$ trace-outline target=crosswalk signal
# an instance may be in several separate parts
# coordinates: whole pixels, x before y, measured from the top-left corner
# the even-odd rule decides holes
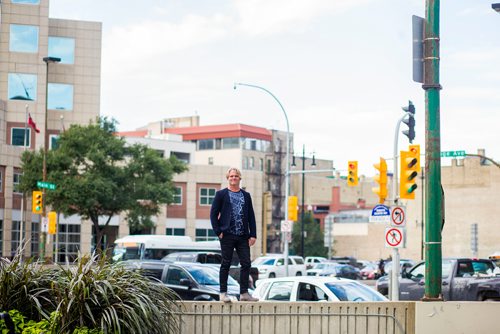
[[[48,214],[48,234],[56,234],[57,228],[57,213],[54,211],[50,211]]]
[[[409,145],[409,151],[401,151],[401,160],[400,191],[400,199],[415,199],[415,190],[417,189],[416,180],[418,173],[420,170],[420,145]]]
[[[372,188],[372,191],[379,196],[379,203],[382,204],[384,203],[388,193],[387,184],[387,164],[385,159],[381,157],[379,163],[373,165],[379,172],[379,174],[374,177],[375,183],[376,181],[379,185],[378,187]]]
[[[43,210],[43,195],[42,191],[33,191],[32,196],[32,213],[37,214],[41,214]]]
[[[347,185],[350,186],[357,186],[358,184],[358,162],[356,161],[350,161],[348,162],[348,166]]]
[[[288,199],[288,220],[297,221],[298,219],[298,197],[296,196],[289,196]]]

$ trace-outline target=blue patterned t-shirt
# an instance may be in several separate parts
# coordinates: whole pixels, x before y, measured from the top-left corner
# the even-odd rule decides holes
[[[228,191],[231,205],[231,220],[230,224],[229,233],[240,236],[244,234],[243,221],[243,208],[245,202],[243,192],[242,194],[241,190],[237,192]]]

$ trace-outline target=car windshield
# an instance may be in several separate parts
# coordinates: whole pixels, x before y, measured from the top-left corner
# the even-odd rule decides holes
[[[274,263],[276,259],[272,258],[257,258],[253,263],[254,267],[256,265],[270,265],[270,266],[274,265]]]
[[[202,285],[219,285],[219,270],[212,267],[190,267],[186,268],[188,271],[197,282]],[[228,285],[239,285],[230,275],[228,278]]]
[[[333,292],[337,297],[341,301],[384,301],[387,299],[372,289],[364,285],[354,282],[344,283],[340,284],[331,282],[333,283],[326,283],[327,288]]]

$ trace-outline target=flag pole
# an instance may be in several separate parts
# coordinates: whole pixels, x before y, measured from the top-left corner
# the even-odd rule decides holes
[[[25,192],[22,193],[21,204],[21,212],[19,232],[20,232],[19,237],[19,243],[18,250],[21,251],[23,250],[22,243],[23,245],[23,230],[24,216],[24,212]],[[29,107],[27,103],[25,106],[25,126],[23,140],[23,153],[26,151],[27,147],[26,138],[28,135],[27,130],[28,132],[28,113]],[[21,261],[22,261],[24,254],[21,254]]]

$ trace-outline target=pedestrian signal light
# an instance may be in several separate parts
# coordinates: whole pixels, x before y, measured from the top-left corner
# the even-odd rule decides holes
[[[358,162],[356,161],[350,161],[348,162],[348,166],[347,185],[350,186],[357,186],[358,184]]]
[[[42,191],[33,191],[32,196],[32,213],[39,214],[41,214],[43,210],[43,195]]]
[[[56,234],[57,230],[57,213],[54,211],[52,211],[48,213],[48,234]]]
[[[288,220],[297,221],[298,219],[298,197],[296,196],[289,196],[288,199]]]
[[[401,159],[400,192],[400,199],[415,199],[415,191],[417,188],[416,180],[418,173],[420,170],[420,145],[410,145],[409,151],[401,151],[400,154]]]
[[[371,188],[373,192],[378,195],[380,204],[383,204],[388,195],[387,182],[387,164],[385,159],[384,158],[380,158],[380,162],[376,164],[374,164],[374,166],[379,172],[379,174],[374,177],[375,182],[379,183],[378,187]]]

